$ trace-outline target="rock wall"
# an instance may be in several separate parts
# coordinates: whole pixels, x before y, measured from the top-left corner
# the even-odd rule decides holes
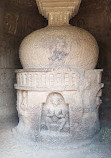
[[[14,74],[15,69],[21,68],[21,66],[18,55],[19,46],[23,38],[34,30],[39,29],[46,26],[47,22],[39,13],[36,5],[35,0],[0,0],[0,26],[1,24],[0,31],[0,117],[8,117],[16,114],[16,91],[14,90],[15,76],[15,72]],[[103,104],[101,107],[104,109],[111,108],[110,104],[111,100],[111,70],[110,72],[111,66],[111,57],[110,53],[111,47],[111,30],[110,26],[111,22],[111,0],[83,0],[78,15],[70,21],[71,24],[78,26],[87,30],[94,35],[99,45],[100,49],[100,55],[97,68],[104,68],[103,79],[104,84],[105,82],[105,87],[103,90]]]
[[[16,91],[14,90],[15,76],[15,69],[20,68],[21,68],[21,66],[18,55],[19,46],[23,38],[27,35],[33,31],[42,27],[46,26],[47,22],[42,16],[38,13],[36,5],[34,0],[0,0],[0,26],[1,24],[0,31],[0,118],[6,118],[4,117],[14,116],[16,113]]]
[[[76,17],[77,18],[72,19],[71,22],[72,25],[76,25],[87,30],[91,33],[93,34],[97,41],[100,49],[99,59],[98,63],[97,68],[102,68],[104,69],[103,76],[103,83],[105,83],[105,86],[103,90],[103,104],[101,107],[103,111],[108,108],[110,108],[111,110],[111,104],[110,106],[111,100],[111,53],[110,55],[111,49],[111,0],[83,0],[79,13]]]

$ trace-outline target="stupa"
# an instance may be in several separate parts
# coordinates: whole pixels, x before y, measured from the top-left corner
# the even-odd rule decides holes
[[[36,0],[40,14],[41,14],[48,19],[48,26],[42,29],[36,31],[27,36],[23,41],[20,47],[20,54],[19,54],[23,69],[16,70],[17,76],[17,84],[14,85],[17,90],[17,107],[19,119],[19,124],[15,129],[20,135],[29,139],[34,138],[35,141],[40,142],[48,143],[48,142],[53,144],[58,143],[60,144],[64,142],[67,144],[75,141],[82,140],[80,141],[91,140],[99,132],[100,128],[98,113],[99,107],[102,101],[101,102],[102,89],[105,84],[101,83],[102,69],[95,69],[98,60],[99,50],[97,43],[95,39],[91,34],[84,30],[80,28],[72,26],[68,23],[70,19],[77,14],[81,1],[82,0]]]

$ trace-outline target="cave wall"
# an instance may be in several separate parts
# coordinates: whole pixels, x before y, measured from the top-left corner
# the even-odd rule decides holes
[[[47,20],[40,15],[36,6],[35,0],[0,0],[0,56],[0,117],[4,118],[7,117],[11,117],[16,115],[16,91],[14,90],[15,76],[15,72],[14,74],[15,69],[22,68],[19,60],[18,53],[19,47],[21,42],[24,37],[33,31],[41,28],[47,26]],[[99,45],[100,50],[100,54],[98,63],[97,68],[104,68],[103,77],[103,82],[105,83],[105,87],[103,90],[103,102],[102,109],[111,109],[111,53],[110,55],[111,47],[111,0],[83,0],[78,14],[75,18],[71,19],[70,24],[78,26],[87,30],[94,35]]]
[[[14,83],[16,82],[15,77],[15,69],[22,68],[22,67],[19,60],[18,52],[20,44],[23,38],[34,30],[39,29],[46,26],[47,25],[47,21],[40,15],[37,9],[36,4],[34,0],[0,0],[0,118],[11,117],[15,116],[16,114],[16,92],[14,89]]]
[[[105,86],[103,89],[103,94],[102,98],[103,102],[101,106],[100,107],[100,116],[101,120],[104,125],[107,124],[110,126],[111,124],[110,122],[111,118],[111,0],[83,0],[78,14],[76,17],[71,20],[71,24],[74,25],[78,26],[85,29],[91,33],[96,39],[98,43],[100,51],[97,68],[101,68],[104,70],[102,80],[105,85]]]

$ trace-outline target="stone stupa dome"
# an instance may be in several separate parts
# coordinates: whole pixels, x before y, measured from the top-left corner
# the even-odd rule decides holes
[[[99,51],[98,46],[96,41],[92,35],[86,31],[82,29],[68,25],[66,26],[58,26],[52,27],[54,26],[47,27],[43,29],[39,30],[36,31],[27,36],[23,41],[20,48],[20,59],[23,66],[23,68],[36,68],[54,66],[72,66],[75,68],[90,69],[94,69],[97,63]]]

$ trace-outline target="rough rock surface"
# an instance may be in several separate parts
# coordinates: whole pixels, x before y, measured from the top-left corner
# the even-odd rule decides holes
[[[15,119],[13,120],[5,120],[4,122],[0,123],[0,157],[3,158],[44,158],[42,157],[51,158],[64,158],[62,157],[67,158],[110,158],[111,156],[111,126],[107,127],[109,126],[105,124],[106,126],[103,125],[101,131],[101,138],[100,140],[96,140],[96,139],[90,144],[83,147],[84,146],[82,146],[78,148],[77,147],[69,150],[68,146],[64,148],[63,146],[59,147],[57,145],[54,149],[52,146],[49,146],[33,142],[31,142],[17,136],[18,137],[13,137],[11,130],[16,124],[18,123],[14,121]],[[104,121],[108,121],[106,119],[106,117]]]

